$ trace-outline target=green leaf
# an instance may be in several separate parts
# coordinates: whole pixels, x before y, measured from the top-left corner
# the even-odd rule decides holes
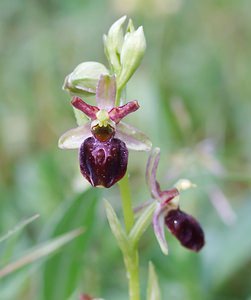
[[[156,208],[156,202],[153,202],[146,208],[140,216],[135,224],[132,229],[129,236],[133,245],[135,246],[147,228],[148,228],[152,221],[153,214]]]
[[[16,261],[9,264],[0,270],[0,278],[4,277],[26,265],[36,261],[40,258],[48,255],[64,245],[81,234],[82,232],[83,234],[83,229],[76,229],[50,241],[42,245],[40,245]]]
[[[159,287],[157,275],[156,275],[154,267],[152,263],[153,262],[149,262],[149,275],[148,279],[147,296],[147,300],[159,300],[161,299],[161,295]]]
[[[92,227],[95,221],[95,209],[97,201],[99,197],[99,189],[90,189],[69,202],[63,203],[56,215],[48,225],[44,236],[55,236],[67,230],[81,226],[85,229],[85,234],[81,236],[64,248],[65,249],[46,262],[42,278],[43,282],[43,299],[49,300],[62,299],[67,299],[74,291],[78,285],[80,273],[84,268],[84,257],[85,251],[91,232]]]
[[[8,239],[14,234],[21,230],[26,226],[38,218],[39,216],[40,215],[36,214],[35,215],[22,221],[16,225],[13,229],[9,230],[6,234],[0,237],[0,243]]]
[[[129,242],[125,232],[122,227],[120,222],[113,208],[110,203],[106,200],[105,201],[106,214],[112,231],[112,232],[115,237],[120,248],[123,253],[127,253],[129,250]]]

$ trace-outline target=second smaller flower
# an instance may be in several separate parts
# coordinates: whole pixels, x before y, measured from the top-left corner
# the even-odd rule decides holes
[[[174,188],[168,190],[162,191],[156,179],[156,174],[160,156],[160,149],[155,148],[149,158],[147,164],[146,179],[153,198],[157,201],[157,207],[153,216],[153,226],[155,235],[164,254],[168,254],[168,248],[165,236],[164,227],[166,226],[171,233],[176,237],[183,246],[198,253],[205,244],[204,233],[198,221],[191,216],[180,210],[179,203],[179,197],[180,191],[184,190],[193,186],[189,180],[180,180]]]

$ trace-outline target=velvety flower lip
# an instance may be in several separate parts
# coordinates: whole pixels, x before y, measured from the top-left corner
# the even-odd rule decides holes
[[[205,242],[204,238],[204,234],[202,229],[197,221],[191,216],[185,213],[179,209],[175,209],[168,212],[165,218],[165,224],[168,228],[171,233],[178,239],[183,246],[193,251],[197,252],[203,247]]]
[[[152,196],[157,202],[156,209],[153,216],[153,227],[155,235],[159,243],[161,249],[164,254],[168,254],[168,246],[166,241],[164,228],[166,226],[171,233],[175,236],[184,247],[193,251],[198,251],[203,247],[205,243],[203,230],[198,222],[191,216],[180,210],[179,205],[179,197],[180,191],[184,190],[193,186],[189,180],[180,180],[174,188],[162,191],[156,179],[156,174],[160,156],[160,148],[155,148],[150,155],[148,160],[146,174],[146,180]]]
[[[86,179],[94,186],[102,186],[108,188],[110,187],[124,176],[127,168],[128,156],[128,151],[126,147],[125,143],[118,139],[113,138],[108,141],[104,142],[99,141],[93,137],[88,137],[81,146],[79,151],[80,167],[81,172]]]

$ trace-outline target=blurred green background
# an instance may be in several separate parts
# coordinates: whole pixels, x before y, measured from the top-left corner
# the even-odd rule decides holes
[[[127,99],[138,99],[142,109],[129,118],[131,123],[147,133],[155,146],[159,146],[162,152],[159,173],[160,185],[166,189],[181,177],[189,178],[199,186],[181,195],[181,208],[196,217],[201,223],[205,231],[207,244],[198,255],[183,249],[173,237],[167,233],[170,251],[168,258],[162,255],[150,228],[140,243],[142,294],[146,285],[147,262],[152,259],[158,273],[164,300],[251,300],[251,205],[250,201],[251,179],[251,5],[249,0],[203,0],[132,0],[128,1],[88,0],[0,0],[0,64],[1,68],[0,135],[0,235],[4,235],[18,223],[38,213],[39,218],[0,243],[0,268],[20,257],[36,245],[81,226],[85,227],[85,233],[60,249],[57,253],[10,274],[0,280],[0,300],[26,299],[51,300],[78,299],[80,292],[86,292],[107,299],[127,299],[127,286],[121,254],[109,230],[104,211],[102,197],[106,197],[120,211],[119,193],[116,187],[106,190],[85,190],[86,184],[79,174],[77,151],[62,151],[57,148],[58,137],[66,130],[76,126],[69,97],[61,88],[65,77],[82,61],[98,61],[107,65],[103,52],[102,36],[116,19],[125,14],[132,17],[136,26],[143,24],[147,42],[147,51],[141,66],[128,84]],[[147,154],[131,152],[129,169],[135,205],[149,199],[144,177]]]

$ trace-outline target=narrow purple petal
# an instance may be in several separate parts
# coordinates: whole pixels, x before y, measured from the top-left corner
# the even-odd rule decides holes
[[[116,90],[116,81],[115,76],[103,75],[101,75],[99,80],[98,83],[96,91],[96,97],[97,105],[100,109],[104,109],[108,111],[113,108],[115,104]]]
[[[154,213],[153,218],[153,227],[155,235],[162,251],[166,256],[168,253],[168,246],[166,241],[164,227],[165,229],[165,218],[166,208],[160,204],[158,204],[158,206]]]
[[[86,124],[73,129],[71,129],[64,133],[60,138],[58,142],[58,144],[59,148],[64,149],[76,149],[80,148],[81,144],[83,143],[85,139],[91,136],[91,124],[90,122],[86,123]]]
[[[199,223],[191,216],[185,213],[179,209],[174,209],[169,211],[165,218],[165,223],[170,231],[180,242],[183,246],[191,250],[198,252],[204,246],[205,242],[204,237],[204,233]]]
[[[134,112],[139,109],[139,105],[137,101],[135,100],[133,101],[131,101],[122,106],[112,108],[109,112],[109,116],[111,120],[113,120],[116,124],[120,122],[120,120],[127,116],[129,114],[133,112]]]
[[[173,188],[165,191],[159,191],[159,196],[160,194],[161,199],[163,199],[163,204],[165,204],[165,205],[180,194],[177,188]]]
[[[116,125],[116,133],[115,137],[116,137],[124,141],[128,149],[138,151],[150,151],[152,144],[148,137],[142,132],[132,126],[122,122],[120,122],[120,123]]]
[[[96,114],[99,110],[99,108],[95,106],[90,105],[85,102],[80,98],[78,97],[73,97],[72,101],[71,102],[73,106],[77,109],[81,111],[85,114],[90,118],[93,120],[97,119],[96,118]]]
[[[148,159],[146,170],[146,178],[147,184],[154,199],[160,200],[160,190],[159,185],[156,180],[156,174],[159,161],[160,157],[160,150],[159,148],[155,148],[150,155]]]

